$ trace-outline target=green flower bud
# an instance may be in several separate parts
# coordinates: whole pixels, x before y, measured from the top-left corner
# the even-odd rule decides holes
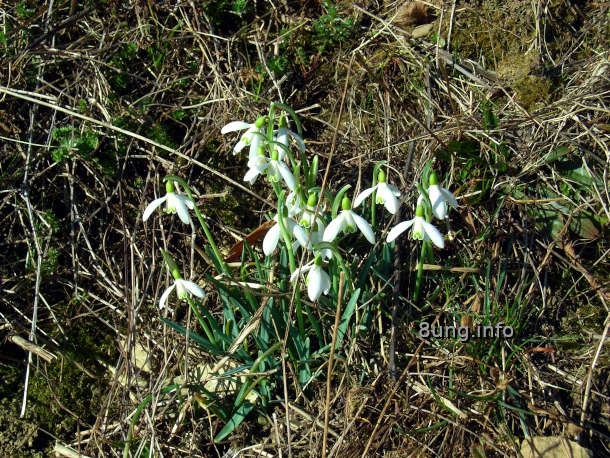
[[[264,148],[261,146],[259,146],[257,150],[257,155],[262,156],[264,156]]]
[[[385,183],[386,181],[386,175],[384,171],[382,170],[380,170],[378,174],[378,182],[381,183]]]
[[[266,121],[266,117],[264,116],[260,116],[262,117],[257,118],[254,124],[256,128],[262,128]]]
[[[317,254],[316,258],[314,260],[314,264],[318,266],[322,266],[322,259],[321,254]]]
[[[311,207],[313,207],[316,205],[317,201],[317,194],[314,192],[310,194],[307,201],[307,205]]]
[[[279,127],[287,127],[287,122],[284,115],[282,114],[280,117],[279,123]]]
[[[434,172],[433,171],[430,175],[429,180],[429,185],[438,185],[438,177],[436,173]]]
[[[310,170],[310,174],[312,181],[312,186],[315,181],[316,181],[318,172],[319,164],[319,156],[315,155],[312,161],[312,164]]]
[[[271,152],[271,159],[277,161],[279,157],[279,153],[278,153],[277,149],[274,148]]]
[[[165,188],[166,186],[166,192],[169,193],[173,193],[174,191],[174,185],[172,180],[168,180],[166,183]]]
[[[424,209],[422,205],[418,205],[416,209],[416,217],[424,217]]]
[[[346,210],[351,210],[351,200],[347,197],[343,197],[342,202],[342,209],[348,211]]]

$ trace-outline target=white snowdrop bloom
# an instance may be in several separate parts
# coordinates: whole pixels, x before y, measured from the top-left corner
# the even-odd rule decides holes
[[[291,276],[291,282],[295,281],[298,275],[308,273],[305,281],[307,286],[308,296],[311,301],[317,301],[322,294],[326,295],[330,291],[331,283],[329,275],[325,272],[321,266],[322,262],[319,255],[313,262],[295,270]]]
[[[424,218],[424,211],[422,206],[418,204],[416,211],[416,215],[413,219],[399,223],[389,231],[386,241],[389,243],[396,239],[401,234],[413,225],[412,236],[413,239],[422,240],[430,240],[439,248],[444,248],[444,241],[443,236],[434,225],[427,222]]]
[[[292,173],[287,165],[283,162],[278,159],[278,153],[276,149],[271,152],[271,158],[267,172],[268,179],[273,182],[278,182],[283,180],[288,188],[293,192],[296,188],[296,181]]]
[[[306,203],[302,196],[301,190],[301,186],[297,184],[295,190],[291,191],[288,195],[286,199],[286,205],[288,209],[288,216],[292,218],[293,217],[297,217],[301,214]]]
[[[182,300],[187,298],[189,294],[202,298],[205,296],[205,291],[194,282],[182,279],[180,272],[175,262],[171,256],[163,250],[161,251],[166,262],[174,279],[174,283],[167,288],[160,298],[159,306],[162,310],[166,306],[169,295],[175,288],[177,293],[178,298]]]
[[[399,205],[398,198],[400,195],[400,191],[393,185],[386,183],[386,176],[384,171],[380,169],[378,176],[378,184],[361,192],[354,200],[354,207],[358,207],[365,199],[375,191],[377,191],[376,196],[376,204],[383,204],[388,211],[393,215],[397,212]]]
[[[303,210],[301,215],[298,221],[300,225],[308,229],[312,226],[317,202],[317,194],[314,192],[309,195],[307,202],[307,207]],[[317,223],[321,222],[321,216],[319,213],[316,219]]]
[[[241,121],[232,121],[225,125],[221,130],[221,134],[247,129],[233,149],[233,155],[237,154],[242,151],[244,147],[250,145],[249,156],[251,158],[256,156],[259,148],[262,144],[264,140],[264,132],[263,127],[267,118],[263,117],[260,117],[252,124]]]
[[[268,169],[269,165],[269,159],[265,156],[261,147],[260,146],[258,152],[256,156],[252,157],[248,160],[248,166],[249,168],[244,177],[243,180],[248,182],[253,185],[259,175],[264,173]]]
[[[147,221],[147,220],[155,210],[165,202],[166,204],[166,213],[175,214],[177,213],[181,221],[185,224],[190,224],[191,220],[188,209],[194,209],[194,204],[192,200],[186,196],[177,194],[174,191],[173,182],[169,181],[166,184],[166,195],[152,201],[146,208],[143,213],[143,221]]]
[[[274,133],[275,135],[274,140],[283,145],[287,148],[289,148],[290,141],[289,138],[292,137],[296,142],[298,147],[301,152],[305,152],[305,145],[303,140],[301,136],[291,130],[287,128],[287,124],[283,115],[280,119],[280,125],[278,129]],[[286,155],[286,149],[279,147],[276,149],[278,150],[279,160],[283,160]]]
[[[250,184],[254,183],[260,174],[266,174],[270,181],[275,182],[284,181],[289,189],[294,191],[296,186],[296,182],[292,173],[286,164],[278,160],[278,152],[273,150],[271,159],[267,158],[264,154],[262,147],[259,147],[257,155],[250,158],[248,162],[249,169],[244,177],[244,181],[248,181]]]
[[[189,293],[202,299],[205,295],[205,291],[193,282],[179,278],[175,279],[174,283],[167,288],[163,294],[160,299],[159,305],[162,310],[166,306],[168,298],[171,292],[176,288],[177,295],[179,299],[186,299]]]
[[[375,244],[375,236],[371,226],[365,219],[355,213],[351,209],[351,200],[345,196],[342,201],[342,211],[338,214],[336,218],[331,221],[324,232],[323,241],[328,242],[333,242],[340,232],[346,232],[351,233],[356,232],[357,227],[371,244]]]
[[[278,216],[276,215],[273,219],[277,223],[273,226],[272,226],[266,234],[263,240],[263,251],[266,256],[271,255],[275,249],[281,237],[281,230],[278,221]],[[291,236],[295,238],[302,247],[306,247],[308,235],[306,231],[294,221],[286,216],[283,219],[286,229]]]
[[[430,185],[427,191],[430,201],[432,207],[432,211],[435,217],[440,220],[447,218],[448,214],[448,206],[450,207],[457,208],[458,204],[454,195],[445,188],[438,185],[438,179],[436,173],[432,172],[430,176]],[[418,199],[418,205],[420,205],[423,200],[423,196],[420,195]]]

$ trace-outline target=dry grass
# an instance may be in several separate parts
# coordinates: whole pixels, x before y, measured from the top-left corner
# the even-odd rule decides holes
[[[315,35],[325,10],[315,2],[299,4],[253,2],[240,14],[229,12],[232,2],[129,2],[47,2],[23,2],[0,5],[0,122],[2,255],[0,424],[14,432],[20,415],[39,428],[25,437],[0,438],[0,455],[48,452],[57,444],[89,456],[120,456],[129,435],[137,439],[129,452],[135,456],[236,456],[322,456],[322,442],[328,443],[328,456],[513,456],[525,437],[566,436],[602,455],[610,453],[608,320],[610,303],[608,252],[610,91],[608,48],[608,5],[602,2],[563,2],[425,2],[429,9],[411,21],[401,2],[367,2],[338,10],[354,24],[346,35]],[[436,260],[444,269],[428,266],[423,302],[411,302],[419,245],[403,239],[389,283],[371,278],[369,290],[387,295],[364,331],[353,329],[329,372],[329,403],[325,398],[327,380],[319,377],[304,394],[289,369],[286,382],[289,401],[250,416],[224,444],[211,441],[222,426],[195,391],[161,393],[176,376],[196,382],[198,372],[219,362],[160,323],[156,301],[169,282],[158,250],[171,245],[186,276],[202,282],[212,270],[199,249],[205,242],[167,217],[142,225],[141,213],[146,203],[163,192],[164,175],[181,175],[191,186],[223,251],[261,223],[272,199],[268,186],[243,187],[244,158],[231,156],[232,141],[219,135],[221,126],[234,119],[252,119],[273,100],[292,105],[302,119],[309,152],[321,155],[323,167],[336,137],[328,186],[335,189],[348,182],[367,188],[375,161],[387,160],[404,194],[404,220],[411,212],[423,166],[434,157],[461,206],[450,218],[451,240]],[[416,334],[420,322],[475,326],[492,317],[514,325],[513,339],[423,339]],[[205,304],[215,314],[220,310],[218,296],[211,291]],[[433,26],[427,34],[413,39],[422,17]],[[134,409],[150,397],[131,433]],[[186,324],[184,307],[172,319]],[[335,312],[321,309],[331,327]]]

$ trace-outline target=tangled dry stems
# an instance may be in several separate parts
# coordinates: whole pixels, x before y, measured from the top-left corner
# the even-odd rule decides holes
[[[409,301],[414,277],[407,272],[417,263],[416,245],[405,241],[390,283],[372,280],[372,290],[394,295],[394,314],[380,310],[367,334],[353,333],[333,371],[328,426],[323,425],[323,383],[306,396],[291,373],[288,419],[283,408],[266,414],[267,426],[261,430],[253,417],[231,438],[231,451],[272,456],[288,450],[297,455],[320,450],[325,429],[328,435],[329,456],[403,453],[451,456],[513,454],[524,435],[567,435],[598,451],[608,451],[608,353],[604,345],[608,334],[607,224],[610,219],[608,181],[608,58],[603,26],[607,5],[556,3],[575,14],[569,36],[562,36],[558,9],[529,8],[531,34],[505,52],[535,55],[540,63],[527,69],[521,83],[537,82],[533,90],[554,89],[532,100],[514,81],[506,80],[484,54],[461,56],[450,43],[472,24],[494,28],[491,4],[430,6],[435,29],[445,41],[409,37],[413,25],[394,21],[399,4],[370,2],[344,11],[357,25],[351,38],[324,52],[312,52],[307,65],[294,63],[282,74],[273,73],[273,58],[294,52],[321,13],[320,7],[257,6],[254,11],[219,25],[197,4],[185,2],[144,6],[135,4],[90,7],[70,23],[67,5],[43,8],[24,18],[12,7],[2,15],[10,45],[5,44],[0,118],[3,162],[0,213],[5,231],[2,293],[2,331],[8,336],[21,335],[75,367],[99,388],[89,411],[77,411],[54,395],[59,417],[75,418],[77,428],[51,432],[75,450],[90,455],[119,453],[112,442],[125,440],[134,409],[143,398],[154,396],[134,431],[141,440],[133,455],[143,454],[146,447],[175,455],[224,455],[230,448],[210,443],[220,425],[191,392],[182,406],[159,393],[168,379],[216,362],[161,325],[155,303],[167,281],[156,242],[182,248],[184,273],[201,282],[210,267],[181,225],[168,219],[144,228],[139,217],[145,202],[162,191],[161,178],[168,173],[184,176],[198,195],[203,210],[225,249],[263,221],[263,212],[270,210],[268,189],[261,185],[248,194],[240,184],[244,161],[230,157],[230,146],[218,130],[231,119],[248,119],[275,99],[292,105],[302,118],[310,150],[328,159],[332,137],[337,138],[329,187],[356,181],[366,188],[374,161],[385,159],[402,183],[407,208],[415,202],[414,182],[433,156],[444,165],[447,183],[456,183],[462,207],[450,224],[455,237],[443,256],[443,265],[476,269],[429,282],[430,299],[419,308]],[[469,345],[455,343],[434,344],[416,337],[414,318],[432,323],[459,310],[476,325],[487,307],[521,311],[521,340]],[[90,154],[55,163],[48,153],[57,146],[51,132],[69,125],[75,138],[91,130],[99,140]],[[78,324],[97,336],[112,336],[112,349],[79,362],[66,348]],[[52,392],[61,379],[47,374],[35,348],[21,353],[6,345],[19,358],[7,365],[30,377],[43,373]],[[566,208],[551,236],[539,222],[554,201]],[[589,178],[588,187],[564,172],[551,154],[576,163]],[[597,223],[580,232],[571,225],[585,215]],[[502,43],[491,43],[496,63],[502,61]],[[338,117],[342,91],[349,73],[342,117]],[[149,370],[136,359],[141,353],[149,356]],[[217,298],[211,293],[206,306],[216,311]],[[64,226],[55,232],[49,210]],[[389,359],[395,357],[396,374],[388,375]],[[176,321],[187,319],[179,309]]]

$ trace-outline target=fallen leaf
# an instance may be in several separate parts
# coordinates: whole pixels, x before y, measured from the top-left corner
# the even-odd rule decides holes
[[[250,246],[262,240],[265,236],[269,229],[276,223],[272,220],[271,220],[264,223],[247,235],[245,239]],[[244,242],[240,241],[231,247],[225,259],[225,263],[234,262],[239,260],[241,256],[243,250]]]

